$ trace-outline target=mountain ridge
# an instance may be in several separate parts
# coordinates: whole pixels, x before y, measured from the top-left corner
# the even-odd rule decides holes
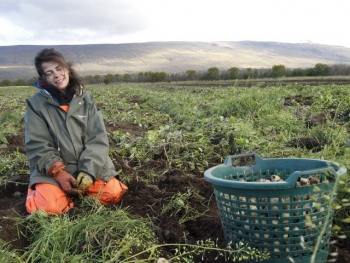
[[[316,63],[335,64],[350,64],[350,48],[343,47],[308,43],[286,43],[276,42],[242,41],[233,42],[229,41],[197,42],[170,41],[168,42],[156,42],[113,44],[60,45],[32,45],[0,46],[0,79],[8,78],[13,80],[20,78],[24,79],[36,76],[35,68],[33,63],[35,55],[43,48],[54,48],[62,53],[66,59],[72,61],[76,70],[82,75],[106,74],[110,73],[114,74],[135,73],[150,71],[163,71],[167,73],[180,73],[189,70],[205,71],[211,67],[218,67],[221,71],[231,67],[246,68],[270,68],[274,65],[282,64],[287,68],[303,68],[314,67]]]

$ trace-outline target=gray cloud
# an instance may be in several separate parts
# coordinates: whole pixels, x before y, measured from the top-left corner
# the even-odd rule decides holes
[[[147,20],[136,6],[129,3],[133,1],[121,0],[100,0],[96,1],[92,0],[64,0],[56,1],[38,0],[30,1],[21,0],[17,1],[9,0],[2,0],[0,4],[0,14],[2,18],[5,18],[18,27],[30,33],[32,37],[40,41],[54,40],[56,42],[66,43],[73,42],[82,42],[82,38],[86,38],[86,42],[97,39],[133,33],[143,30],[147,25]]]
[[[248,40],[285,42],[294,43],[302,41],[325,44],[350,46],[349,39],[344,36],[344,19],[348,14],[348,0],[331,1],[327,0],[290,0],[286,1],[266,0],[250,0],[244,1],[222,0],[213,1],[209,0],[74,0],[61,0],[57,1],[43,0],[0,0],[0,45],[8,45],[29,44],[33,45],[48,44],[75,44],[120,43],[160,41],[231,41]],[[319,19],[324,16],[328,19]]]

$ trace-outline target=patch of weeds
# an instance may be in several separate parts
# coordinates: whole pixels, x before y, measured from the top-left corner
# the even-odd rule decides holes
[[[0,144],[4,144],[7,145],[8,143],[6,136],[10,135],[15,134],[18,129],[17,127],[20,127],[21,121],[21,116],[12,112],[13,111],[6,111],[0,114],[0,125],[2,128],[0,132]]]
[[[2,185],[6,185],[7,182],[10,182],[12,177],[19,174],[29,174],[29,170],[27,162],[27,158],[24,154],[19,152],[20,151],[16,151],[6,156],[1,156],[0,161],[0,186]]]
[[[2,240],[1,238],[0,241],[0,262],[19,263],[24,262],[24,260],[21,260],[21,259],[18,253],[14,250],[10,250],[10,245]]]
[[[167,257],[170,262],[194,262],[193,259],[199,257],[203,259],[214,254],[217,258],[224,257],[226,262],[234,262],[246,259],[252,259],[258,261],[269,257],[268,253],[259,251],[240,242],[234,246],[230,244],[224,248],[219,248],[216,243],[211,240],[201,240],[194,244],[158,244],[154,234],[155,227],[149,220],[145,219],[132,217],[126,210],[115,207],[107,207],[100,204],[93,198],[84,198],[80,206],[74,215],[70,213],[59,215],[51,215],[42,211],[38,211],[29,215],[26,219],[20,218],[13,218],[19,224],[27,224],[27,235],[31,243],[21,255],[15,250],[10,250],[9,245],[0,240],[0,258],[1,262],[21,263],[26,262],[46,262],[50,263],[63,262],[118,262],[122,263],[141,262],[155,262],[163,256]]]
[[[188,188],[187,192],[183,193],[179,192],[171,198],[168,204],[163,207],[160,213],[162,214],[167,214],[172,217],[177,216],[179,217],[179,224],[182,224],[188,221],[197,219],[199,217],[204,215],[209,210],[205,202],[205,198],[199,195],[197,189],[190,187],[192,188]],[[201,212],[197,210],[192,206],[193,202],[199,202],[205,208],[205,211]]]
[[[202,261],[206,260],[209,254],[216,254],[215,260],[218,260],[219,258],[223,258],[225,262],[236,262],[250,260],[249,262],[258,262],[269,258],[270,256],[268,252],[263,252],[255,248],[253,248],[243,242],[239,242],[234,245],[228,244],[226,248],[218,248],[215,242],[209,239],[207,240],[198,241],[196,244],[190,245],[180,244],[174,249],[174,253],[173,257],[169,259],[169,262],[182,262],[191,263],[195,262],[194,260],[194,256],[200,257]],[[176,244],[172,245],[176,247]]]
[[[147,253],[140,253],[148,248],[154,246],[156,240],[153,231],[154,226],[147,219],[134,218],[124,209],[113,209],[100,205],[97,201],[92,198],[84,198],[81,207],[81,213],[75,214],[73,218],[67,214],[63,214],[59,216],[51,215],[41,211],[31,214],[28,218],[28,229],[30,233],[31,244],[23,257],[32,262],[123,262],[124,258],[129,258],[135,261],[141,256],[145,258],[156,257],[156,251],[147,251]]]

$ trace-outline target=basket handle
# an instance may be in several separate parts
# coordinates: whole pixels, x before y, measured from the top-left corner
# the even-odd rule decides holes
[[[302,171],[296,171],[291,174],[287,179],[286,182],[290,184],[295,184],[300,177],[305,176],[313,175],[321,173],[330,172],[334,177],[334,179],[336,179],[338,175],[334,168],[332,166],[328,166],[328,167],[314,169]]]
[[[248,157],[254,157],[255,161],[255,162],[259,162],[259,160],[262,160],[258,154],[254,153],[247,153],[243,154],[233,155],[226,157],[225,161],[224,159],[224,164],[226,165],[233,166],[232,161],[232,159],[236,159]]]
[[[276,182],[266,183],[245,182],[241,182],[240,181],[238,185],[237,182],[231,182],[235,184],[235,187],[242,188],[248,188],[254,185],[254,189],[287,189],[295,187],[296,184],[300,177],[305,176],[305,177],[311,175],[322,173],[329,172],[333,175],[335,180],[339,175],[346,175],[347,171],[345,167],[340,167],[337,173],[333,166],[329,164],[328,166],[319,168],[301,171],[295,171],[289,175],[286,181],[282,182],[274,183]],[[254,157],[255,163],[259,165],[260,162],[264,162],[262,158],[258,154],[254,153],[245,153],[247,154],[242,154],[229,156],[225,158],[224,164],[227,165],[232,166],[232,160],[241,158],[250,157]],[[224,183],[227,185],[227,182]],[[241,187],[238,186],[241,185]],[[336,164],[338,163],[333,163]]]
[[[232,182],[235,186],[237,188],[255,189],[255,190],[259,189],[266,190],[274,189],[272,190],[281,189],[287,189],[294,188],[299,178],[304,175],[310,175],[330,171],[328,172],[333,172],[332,173],[335,177],[338,176],[333,167],[327,167],[323,168],[315,169],[304,171],[296,171],[289,175],[286,181],[280,182],[267,182],[263,183],[257,182]],[[231,182],[227,183],[230,184]]]

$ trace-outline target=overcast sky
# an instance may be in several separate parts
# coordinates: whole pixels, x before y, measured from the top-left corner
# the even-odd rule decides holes
[[[310,42],[314,43],[350,47],[350,36],[348,30],[349,6],[350,0],[196,0],[60,0],[56,1],[44,0],[0,0],[0,46],[15,45],[87,44],[104,43],[134,43],[160,41],[238,41],[245,40],[296,43]]]

